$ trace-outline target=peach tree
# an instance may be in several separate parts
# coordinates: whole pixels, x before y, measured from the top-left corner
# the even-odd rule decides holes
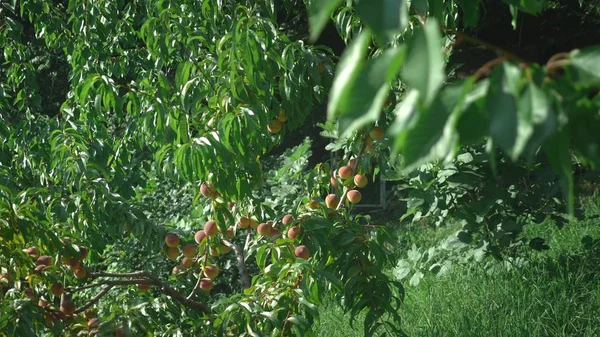
[[[314,336],[321,300],[330,297],[354,317],[364,311],[364,335],[401,336],[399,313],[404,287],[384,270],[393,264],[393,239],[385,228],[352,210],[363,197],[361,191],[377,173],[406,176],[429,165],[448,165],[464,147],[483,145],[492,171],[515,160],[548,161],[553,166],[569,214],[573,214],[572,155],[593,166],[598,159],[595,126],[599,122],[600,50],[594,47],[557,54],[542,66],[504,52],[461,81],[448,77],[445,66],[448,55],[460,43],[482,43],[466,33],[465,27],[477,25],[479,2],[445,0],[397,1],[286,0],[276,1],[81,1],[17,0],[0,4],[0,173],[0,290],[0,331],[16,336],[109,335]],[[341,153],[342,164],[326,162],[307,168],[307,147],[300,146],[280,163],[268,165],[269,153],[291,135],[326,101],[327,115],[322,134],[333,139],[327,148]],[[313,43],[330,19],[347,47],[339,60],[330,49]],[[483,197],[475,209],[467,207],[473,219],[501,219],[507,212]],[[504,0],[513,15],[540,13],[546,2],[541,0]],[[468,228],[479,229],[488,222],[478,220]],[[159,200],[173,199],[166,210]],[[487,226],[492,233],[503,226]]]

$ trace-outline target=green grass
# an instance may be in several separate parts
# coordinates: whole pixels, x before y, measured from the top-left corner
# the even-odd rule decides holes
[[[551,223],[527,226],[525,233],[527,237],[543,237],[552,249],[542,252],[535,252],[526,257],[528,265],[498,274],[490,275],[478,265],[456,267],[449,276],[440,278],[428,274],[417,287],[407,286],[407,296],[401,312],[404,322],[403,328],[409,336],[420,337],[440,336],[507,337],[521,336],[534,337],[600,337],[600,249],[586,250],[581,242],[582,236],[600,237],[600,226],[594,218],[600,211],[595,205],[587,204],[585,210],[587,220],[570,223],[559,229]],[[345,337],[362,336],[361,316],[357,318],[354,329],[350,327],[348,315],[344,315],[340,308],[333,304],[324,307],[319,328],[319,336]],[[422,225],[404,230],[401,239],[403,246],[432,244],[447,236],[449,232],[456,229],[436,231]]]

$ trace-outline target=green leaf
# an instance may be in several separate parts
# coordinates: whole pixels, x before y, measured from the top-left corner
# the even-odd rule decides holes
[[[572,81],[579,85],[586,86],[596,86],[600,85],[600,46],[596,46],[580,50],[576,50],[571,53],[569,66],[566,69],[568,75]]]
[[[458,122],[457,129],[459,133],[460,143],[462,145],[471,145],[477,143],[488,135],[488,129],[481,125],[489,125],[489,115],[485,105],[485,99],[489,85],[489,79],[485,79],[480,81],[475,85],[473,90],[466,97],[464,105],[464,110]]]
[[[339,107],[343,100],[347,98],[349,86],[353,83],[359,75],[362,68],[364,66],[366,55],[371,38],[371,34],[366,28],[346,49],[343,53],[337,68],[336,73],[329,96],[329,101],[327,114],[329,120],[333,120],[338,112]]]
[[[312,0],[309,5],[309,13],[310,35],[310,41],[312,42],[316,41],[319,36],[329,20],[332,13],[342,2],[342,0]]]
[[[424,27],[417,30],[408,43],[407,47],[405,64],[404,65],[402,75],[408,86],[416,89],[419,91],[422,102],[427,105],[431,103],[445,79],[444,68],[444,59],[442,53],[441,37],[437,21],[434,19],[430,18]]]
[[[571,161],[569,137],[568,133],[564,130],[556,133],[548,140],[544,146],[545,153],[554,169],[560,177],[560,180],[567,203],[567,210],[570,215],[574,215],[574,191],[573,174]]]
[[[405,0],[360,0],[356,5],[356,10],[358,15],[361,19],[384,43],[388,41],[398,34],[403,32],[408,24],[408,7]]]
[[[300,315],[291,315],[287,320],[295,324],[297,324],[306,328],[310,327],[310,322],[304,317]]]
[[[177,88],[178,88],[187,83],[189,79],[190,73],[192,67],[192,63],[190,62],[181,62],[177,67],[176,71],[175,80],[175,84]]]
[[[396,146],[401,148],[400,152],[403,156],[403,167],[406,172],[410,171],[424,163],[435,160],[449,160],[453,155],[458,143],[458,133],[456,129],[457,124],[462,112],[462,108],[465,98],[473,83],[472,79],[463,83],[459,83],[449,86],[438,95],[430,107],[424,108],[420,108],[411,128],[408,129],[405,134],[402,134],[403,139],[401,143],[396,142]]]
[[[463,0],[459,0],[458,2],[463,12],[463,20],[466,28],[473,27],[477,24],[479,17],[479,8],[480,4],[479,1]]]
[[[552,109],[549,100],[544,91],[532,83],[529,83],[518,102],[518,116],[519,120],[517,145],[520,151],[529,156],[535,153],[539,146],[541,146],[547,137],[554,133],[557,127],[558,123],[556,115]]]
[[[522,150],[521,141],[519,138],[518,127],[519,122],[517,112],[517,101],[519,93],[519,83],[521,76],[521,70],[515,65],[506,62],[494,69],[490,82],[486,104],[487,109],[490,115],[490,133],[495,143],[509,155],[514,160],[519,156]]]
[[[399,47],[387,50],[381,55],[374,59],[369,60],[361,70],[355,81],[348,83],[346,90],[346,95],[339,105],[339,127],[342,137],[347,137],[363,126],[379,119],[382,108],[389,93],[391,80],[396,77],[403,61],[404,53],[404,49]]]
[[[531,14],[536,14],[542,11],[546,4],[546,0],[502,0],[506,3],[515,7],[520,11]]]

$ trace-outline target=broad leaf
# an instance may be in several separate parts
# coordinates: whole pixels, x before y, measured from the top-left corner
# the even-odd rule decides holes
[[[493,70],[486,101],[486,106],[490,116],[490,133],[496,145],[508,153],[513,159],[517,159],[523,149],[521,138],[525,138],[529,136],[523,129],[519,135],[519,121],[517,113],[517,100],[519,93],[519,83],[521,76],[521,71],[517,66],[508,63],[504,63]]]
[[[559,176],[567,204],[568,212],[571,216],[574,214],[574,192],[573,173],[571,161],[571,157],[569,147],[569,134],[565,131],[560,131],[552,136],[546,143],[544,147],[546,155],[552,166]]]
[[[536,14],[542,11],[546,4],[546,0],[502,0],[506,3],[515,7],[520,11],[531,14]]]
[[[439,89],[445,80],[444,67],[444,60],[442,52],[441,38],[437,21],[433,19],[429,19],[425,26],[417,31],[408,43],[405,65],[403,68],[402,76],[408,86],[418,90],[422,101],[426,105],[432,102]]]
[[[465,98],[471,87],[472,81],[470,80],[463,83],[456,84],[449,86],[438,95],[433,103],[428,107],[421,107],[412,127],[406,132],[404,142],[398,145],[402,148],[400,152],[403,157],[403,166],[405,171],[410,171],[422,164],[429,161],[438,160],[447,160],[453,155],[458,142],[458,134],[456,127],[459,118],[462,112],[462,108]]]
[[[398,34],[404,31],[408,24],[408,8],[405,0],[362,0],[357,3],[356,8],[357,13],[361,19],[376,35],[384,43],[388,41]]]
[[[316,41],[329,20],[332,13],[342,2],[342,0],[312,0],[309,5],[310,41]]]
[[[377,58],[369,60],[366,64],[360,71],[359,75],[353,82],[348,83],[347,92],[339,107],[339,124],[340,132],[344,138],[365,125],[374,122],[379,118],[382,108],[389,93],[391,80],[397,75],[403,60],[404,54],[404,48],[394,48],[386,51]]]
[[[359,75],[362,67],[364,67],[367,49],[371,39],[371,33],[367,30],[363,30],[359,36],[348,46],[343,54],[336,70],[336,74],[332,86],[329,97],[328,112],[328,119],[332,120],[338,112],[339,106],[343,100],[347,98],[348,88],[356,79]]]
[[[600,85],[600,47],[585,48],[587,49],[572,51],[569,65],[566,69],[568,74],[572,81],[579,85],[586,86],[596,86]]]

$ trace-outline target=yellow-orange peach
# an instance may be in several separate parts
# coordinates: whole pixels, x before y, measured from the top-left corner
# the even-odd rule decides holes
[[[340,178],[344,180],[349,178],[352,174],[352,168],[349,166],[343,166],[338,170],[338,174]]]
[[[177,247],[179,244],[180,240],[178,235],[174,233],[170,233],[165,236],[165,242],[168,247]]]
[[[349,190],[347,194],[347,198],[351,203],[355,204],[360,202],[362,198],[362,196],[360,192],[356,190]]]
[[[339,197],[335,194],[329,194],[325,199],[325,203],[328,209],[335,209],[337,206],[339,202]]]
[[[368,180],[366,176],[364,175],[358,174],[354,176],[354,182],[357,187],[362,188],[366,186],[368,182]]]

